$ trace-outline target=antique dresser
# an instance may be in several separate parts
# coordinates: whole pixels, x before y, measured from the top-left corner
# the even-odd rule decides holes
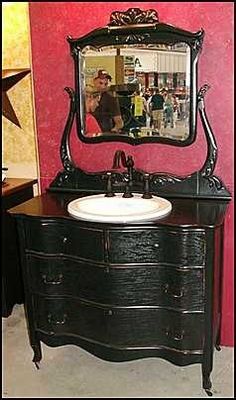
[[[224,230],[224,221],[231,195],[220,179],[213,174],[217,158],[217,145],[205,112],[204,97],[209,86],[205,84],[197,93],[197,59],[203,41],[204,31],[192,33],[159,22],[157,13],[153,10],[130,9],[126,12],[112,13],[110,23],[104,28],[100,28],[81,38],[68,40],[75,65],[75,89],[66,88],[70,98],[70,109],[62,138],[60,151],[63,168],[56,176],[45,193],[11,209],[10,213],[16,219],[20,244],[22,272],[25,292],[25,307],[30,343],[34,352],[33,360],[37,368],[42,357],[41,342],[53,347],[74,344],[105,360],[114,361],[124,361],[147,357],[160,357],[180,367],[198,362],[202,367],[203,389],[212,396],[210,376],[213,366],[214,348],[219,349],[220,344]],[[107,45],[110,51],[117,50],[117,57],[132,52],[152,51],[154,55],[165,50],[171,58],[179,51],[185,60],[189,74],[186,85],[187,94],[182,98],[175,129],[171,126],[159,131],[149,126],[142,127],[133,114],[129,119],[121,101],[135,88],[124,83],[121,94],[119,83],[114,89],[120,102],[124,124],[123,131],[115,135],[111,132],[87,138],[84,122],[84,80],[91,69],[89,62],[91,48],[107,54]],[[176,146],[187,146],[195,141],[197,112],[199,112],[207,144],[206,159],[201,169],[185,177],[162,173],[150,173],[137,169],[133,158],[120,149],[115,152],[113,165],[109,170],[92,173],[83,171],[73,162],[70,146],[70,134],[73,122],[76,118],[78,138],[87,143],[116,142],[139,146],[145,143],[153,144],[153,150],[158,143]],[[93,221],[76,218],[68,212],[68,206],[72,201],[88,195],[106,194],[112,198],[114,193],[124,193],[126,198],[135,193],[144,193],[144,197],[161,196],[170,201],[172,209],[166,216],[157,219],[124,223]],[[179,77],[176,71],[173,82]],[[124,170],[118,171],[121,162]]]

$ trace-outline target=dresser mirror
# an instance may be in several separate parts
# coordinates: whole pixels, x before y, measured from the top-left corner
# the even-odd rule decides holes
[[[89,138],[95,138],[102,136],[105,141],[109,135],[114,139],[119,140],[120,136],[127,138],[140,139],[151,139],[161,138],[174,144],[177,140],[183,144],[194,136],[195,124],[190,130],[190,125],[196,118],[190,118],[190,95],[193,90],[193,70],[190,74],[191,47],[187,44],[179,42],[175,44],[144,44],[105,46],[96,49],[87,47],[82,51],[83,63],[83,109],[82,128],[79,132],[83,135],[82,139]],[[118,104],[118,112],[120,113],[122,124],[116,132],[112,131],[113,125],[112,118],[102,113],[99,105],[93,113],[101,128],[99,132],[93,132],[93,128],[86,126],[86,88],[101,88],[113,96]],[[196,98],[191,95],[192,99],[191,104],[192,112],[196,113]],[[104,77],[107,70],[107,78],[100,80],[99,76]],[[155,115],[155,106],[160,108]],[[97,102],[102,101],[100,95]],[[101,85],[108,84],[105,88]]]
[[[82,193],[100,193],[112,188],[117,192],[123,192],[128,179],[133,192],[141,192],[146,184],[150,191],[168,197],[212,198],[216,197],[225,199],[231,196],[220,179],[213,175],[218,153],[217,144],[205,112],[204,97],[210,86],[206,84],[197,90],[197,66],[204,35],[203,28],[194,33],[160,22],[156,10],[143,10],[132,8],[124,12],[114,11],[110,17],[110,21],[105,27],[96,29],[81,38],[67,37],[74,63],[75,88],[65,88],[70,98],[70,109],[61,141],[60,154],[64,170],[59,172],[50,185],[49,190]],[[75,144],[70,140],[73,122],[76,122],[77,138],[84,143],[124,142],[134,146],[149,143],[154,145],[161,144],[176,146],[188,146],[196,140],[197,116],[199,112],[207,144],[207,155],[202,167],[188,176],[178,176],[161,172],[150,173],[136,168],[135,161],[121,150],[116,150],[109,170],[90,173],[79,168],[75,163],[72,156]],[[122,166],[128,169],[124,173],[118,169]]]
[[[95,30],[80,38],[67,37],[75,64],[75,87],[77,132],[79,137],[82,141],[93,143],[104,141],[121,141],[136,145],[149,142],[158,142],[178,146],[187,146],[195,141],[196,133],[197,95],[197,62],[204,34],[203,30],[193,33],[159,22],[157,11],[152,10],[142,11],[138,9],[130,9],[124,13],[115,12],[111,14],[110,21],[107,26]],[[97,124],[91,121],[91,113]]]

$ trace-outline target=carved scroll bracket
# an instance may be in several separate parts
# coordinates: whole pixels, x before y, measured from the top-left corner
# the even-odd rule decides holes
[[[207,156],[204,164],[199,171],[202,177],[208,180],[210,187],[215,186],[217,190],[221,189],[223,185],[219,178],[213,176],[213,172],[215,168],[216,162],[217,162],[218,150],[215,138],[208,120],[205,110],[204,98],[207,92],[210,88],[209,84],[204,84],[200,89],[197,96],[199,110],[202,123],[207,142],[208,149],[207,150]]]

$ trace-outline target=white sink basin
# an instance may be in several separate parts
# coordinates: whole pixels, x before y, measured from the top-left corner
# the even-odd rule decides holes
[[[115,197],[106,197],[102,194],[83,197],[72,201],[68,205],[68,210],[69,214],[78,219],[89,221],[101,222],[120,223],[150,221],[164,216],[170,212],[172,208],[171,202],[161,197],[154,196],[150,199],[143,199],[141,194],[134,194],[132,198],[123,198],[121,193],[116,193]]]

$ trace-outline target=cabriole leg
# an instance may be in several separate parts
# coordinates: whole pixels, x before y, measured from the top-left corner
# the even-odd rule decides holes
[[[42,355],[40,342],[37,344],[35,344],[31,345],[34,352],[34,356],[32,362],[34,362],[37,369],[39,369],[39,364],[42,358]]]
[[[210,378],[210,373],[203,372],[203,387],[206,392],[208,396],[212,396],[213,395],[210,389],[211,389],[212,385]]]

